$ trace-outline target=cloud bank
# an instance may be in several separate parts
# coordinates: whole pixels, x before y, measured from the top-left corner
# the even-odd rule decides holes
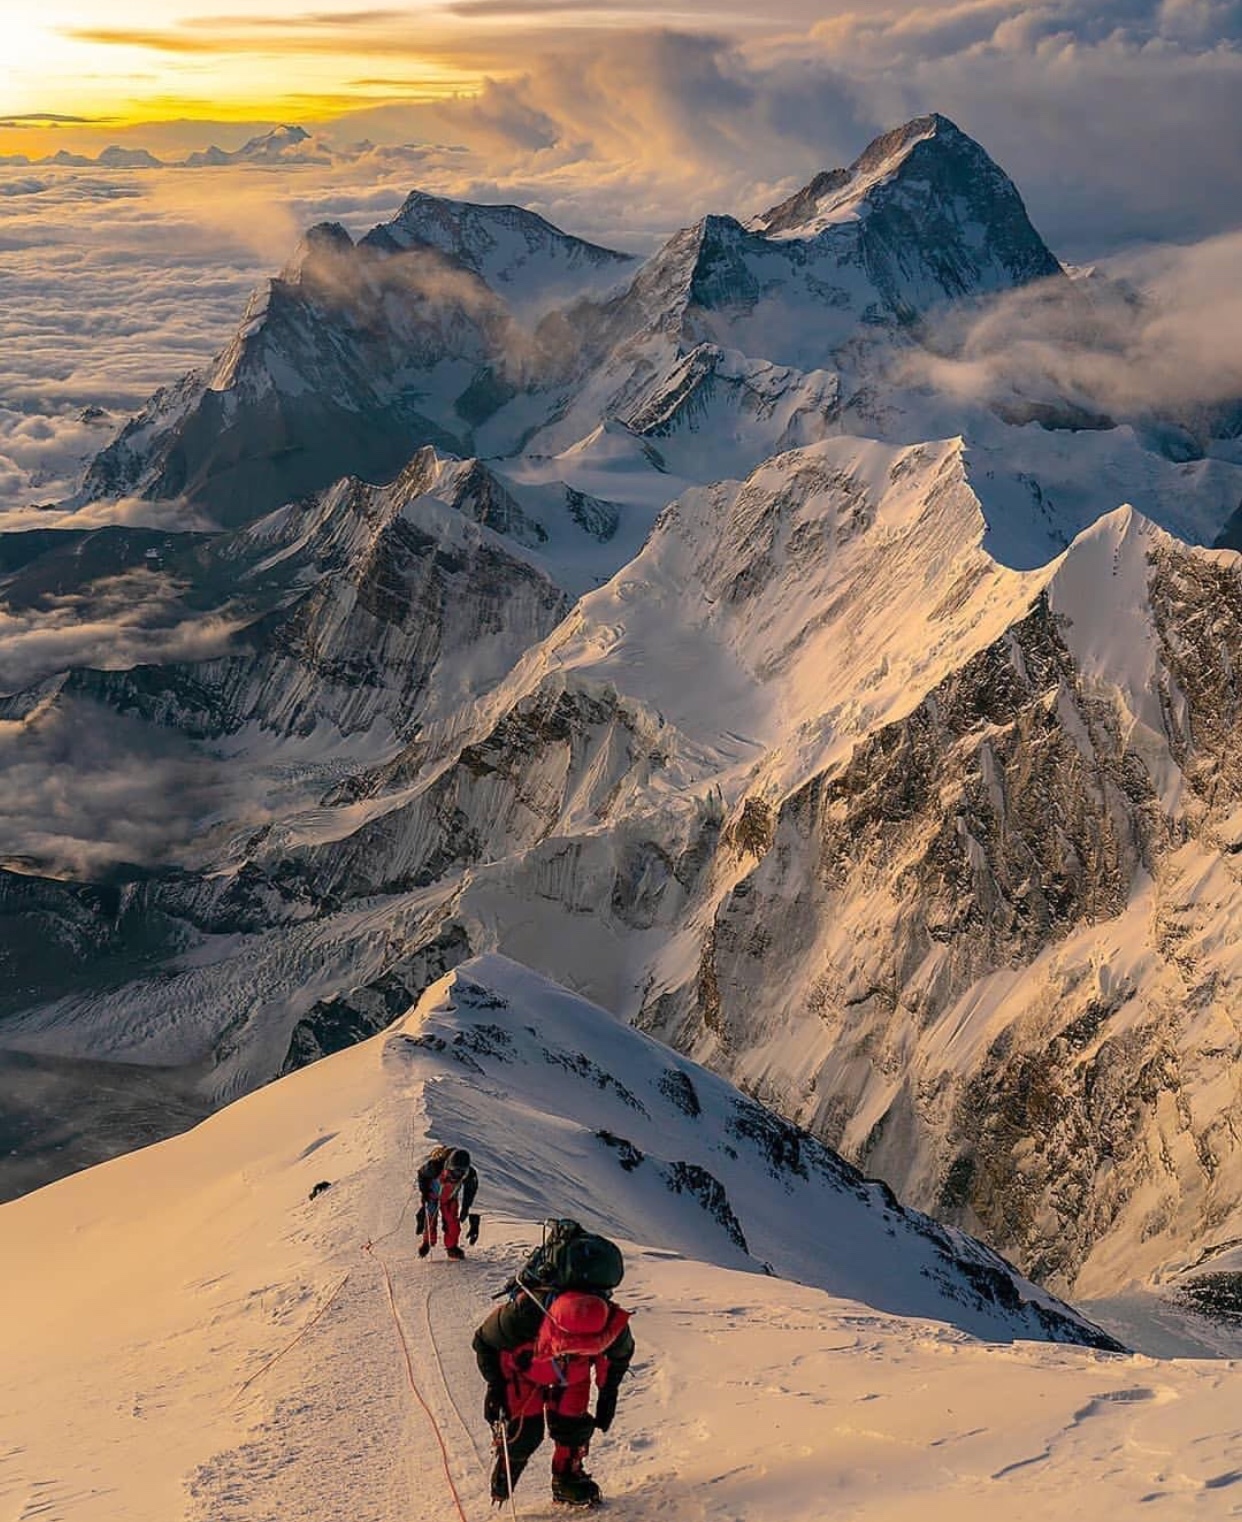
[[[223,769],[198,755],[179,737],[95,707],[69,705],[52,706],[28,723],[0,721],[0,766],[6,781],[0,793],[0,863],[89,880],[105,874],[119,863],[171,865],[189,857],[203,822],[222,809],[241,805]]]
[[[323,219],[341,220],[358,232],[394,213],[418,174],[416,157],[377,153],[361,161],[287,169],[244,166],[185,171],[48,169],[41,173],[37,193],[25,172],[0,170],[0,277],[6,296],[0,319],[0,511],[63,500],[76,489],[86,462],[157,387],[207,363],[228,342],[256,282],[284,264],[306,225]]]

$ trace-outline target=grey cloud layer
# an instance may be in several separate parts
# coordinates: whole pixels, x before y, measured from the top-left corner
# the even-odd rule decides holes
[[[6,782],[0,793],[0,861],[24,860],[89,880],[120,862],[174,864],[191,845],[206,816],[230,801],[227,770],[198,757],[180,738],[93,707],[80,709],[70,705],[67,709],[52,708],[29,723],[0,721],[0,767]]]
[[[364,171],[317,169],[285,175],[261,170],[121,171],[103,178],[93,171],[46,171],[39,193],[1,193],[29,177],[0,170],[0,277],[5,293],[0,361],[0,511],[63,499],[77,487],[84,461],[105,444],[113,428],[156,388],[209,361],[233,330],[254,283],[284,262],[306,224],[331,217],[363,229],[396,210],[414,173],[408,160],[373,157]],[[105,416],[81,415],[86,408],[103,408]]]
[[[64,670],[79,667],[124,669],[137,664],[203,660],[222,653],[237,625],[224,615],[194,616],[181,605],[179,588],[144,570],[97,581],[77,594],[45,597],[37,607],[16,613],[0,608],[0,694],[26,689]]]

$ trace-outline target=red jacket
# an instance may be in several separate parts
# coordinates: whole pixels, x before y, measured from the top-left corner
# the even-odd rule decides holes
[[[516,1301],[494,1310],[476,1332],[473,1344],[480,1371],[488,1382],[553,1390],[590,1383],[592,1369],[599,1388],[619,1383],[634,1354],[634,1342],[629,1327],[630,1313],[598,1296],[578,1291],[562,1292],[545,1303],[530,1292],[522,1291]]]

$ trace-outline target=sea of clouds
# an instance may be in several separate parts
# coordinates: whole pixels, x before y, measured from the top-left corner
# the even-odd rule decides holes
[[[215,169],[0,166],[0,276],[5,294],[0,345],[0,511],[59,501],[73,492],[85,461],[155,388],[208,361],[225,343],[255,282],[282,264],[310,222],[338,219],[356,234],[392,214],[410,188],[528,205],[573,232],[640,253],[706,210],[751,215],[828,167],[849,162],[875,133],[926,110],[941,110],[978,139],[1019,185],[1036,224],[1058,256],[1078,261],[1160,246],[1174,252],[1145,256],[1167,300],[1183,273],[1227,268],[1237,249],[1226,238],[1242,224],[1242,0],[960,1],[934,4],[817,5],[804,31],[745,39],[722,10],[720,34],[642,29],[571,37],[558,48],[538,26],[514,36],[518,77],[488,82],[474,99],[377,107],[328,124],[275,160]],[[1236,302],[1225,325],[1213,329],[1209,367],[1235,337]],[[172,159],[152,129],[120,139]],[[1183,256],[1181,249],[1208,239],[1210,250]]]

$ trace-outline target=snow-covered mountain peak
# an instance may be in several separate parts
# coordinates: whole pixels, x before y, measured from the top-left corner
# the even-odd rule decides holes
[[[283,125],[247,140],[239,149],[230,151],[224,150],[215,145],[190,153],[184,162],[187,167],[208,167],[242,163],[262,163],[304,159],[307,151],[301,145],[311,142],[311,134],[298,125]],[[315,157],[327,159],[327,150],[315,152]]]
[[[1080,646],[1086,628],[1115,637],[1127,620],[1140,617],[1150,602],[1149,584],[1157,558],[1235,561],[1232,552],[1208,551],[1186,545],[1130,505],[1122,504],[1081,531],[1061,557],[1048,568],[1048,593],[1056,609],[1071,619],[1079,633],[1074,643]],[[1105,664],[1115,681],[1126,665],[1117,649]]]
[[[917,174],[935,160],[959,160],[987,174],[999,172],[987,153],[947,118],[935,113],[909,121],[875,138],[848,168],[837,168],[819,173],[794,195],[752,219],[747,225],[770,236],[812,237],[831,224],[870,214],[873,194],[882,185],[906,173]]]
[[[576,386],[569,409],[554,416],[538,445],[561,449],[609,413],[662,438],[672,429],[722,434],[741,418],[767,424],[742,463],[730,451],[727,472],[746,471],[765,454],[825,436],[840,416],[843,393],[830,374],[849,369],[865,432],[883,431],[883,404],[876,406],[887,359],[919,339],[930,315],[1041,279],[1064,279],[1058,263],[1030,223],[1017,190],[981,147],[944,118],[931,115],[877,139],[848,170],[828,171],[784,204],[744,225],[731,216],[712,214],[675,233],[638,272],[627,289],[601,304],[583,303],[555,318]],[[742,356],[726,376],[711,360],[713,348]],[[787,372],[776,385],[771,365]]]
[[[966,143],[978,151],[983,151],[947,117],[936,111],[908,121],[874,139],[862,152],[852,167],[859,174],[878,172],[895,172],[919,143],[932,139],[952,145]]]
[[[1087,553],[1091,549],[1107,548],[1115,556],[1128,546],[1146,545],[1156,541],[1174,542],[1173,537],[1130,504],[1123,502],[1110,511],[1102,514],[1076,537],[1067,554],[1067,558]]]
[[[1189,554],[1194,553],[1126,503],[1101,517],[1077,536],[1048,576],[1048,595],[1053,609],[1068,621],[1067,637],[1076,657],[1090,675],[1105,670],[1114,683],[1155,696],[1154,665],[1158,645],[1150,633],[1149,590],[1153,556],[1162,549]],[[1142,671],[1131,670],[1137,660]]]
[[[750,229],[776,239],[818,238],[841,224],[861,220],[870,225],[860,233],[873,277],[898,272],[897,250],[922,253],[948,296],[962,296],[1060,274],[1062,269],[1030,223],[1017,189],[981,146],[943,115],[919,117],[876,138],[848,169],[823,172],[799,192],[750,222]]]
[[[947,118],[933,115],[914,119],[875,138],[850,166],[820,172],[805,186],[789,198],[752,219],[748,226],[772,236],[812,236],[830,223],[866,213],[868,193],[886,179],[898,173],[917,145],[939,135],[942,141],[965,137]]]
[[[340,223],[329,221],[313,225],[304,234],[294,253],[281,270],[279,279],[294,284],[302,279],[310,266],[332,261],[348,260],[353,254],[355,247],[352,237]]]
[[[1235,552],[1188,546],[1126,503],[1082,531],[1050,571],[1046,595],[1084,682],[1091,691],[1106,690],[1119,717],[1124,717],[1130,748],[1141,754],[1160,795],[1170,800],[1179,788],[1186,749],[1179,710],[1182,688],[1197,686],[1219,662],[1228,634],[1213,631],[1203,603],[1215,603],[1221,631],[1228,629],[1228,604],[1237,601],[1242,557]],[[1231,789],[1222,785],[1218,793],[1223,806]],[[1198,641],[1205,640],[1209,648],[1197,650]]]
[[[289,148],[310,140],[311,134],[299,125],[284,124],[248,140],[238,152],[240,156],[252,157],[277,155]]]
[[[606,585],[581,601],[578,614],[548,641],[548,659],[643,701],[679,732],[708,742],[724,797],[756,781],[751,770],[760,751],[768,750],[763,782],[778,792],[823,763],[826,753],[847,753],[863,730],[905,711],[924,692],[1022,616],[1038,589],[1034,579],[999,567],[980,546],[988,527],[967,477],[960,437],[908,448],[840,436],[773,456],[740,480],[685,491],[666,509],[640,554]],[[826,695],[849,692],[852,698],[837,704]]]
[[[393,219],[372,229],[360,242],[360,247],[388,254],[416,249],[433,249],[474,274],[528,315],[550,302],[604,291],[638,267],[639,259],[567,234],[533,211],[510,204],[480,204],[458,201],[414,189]]]

